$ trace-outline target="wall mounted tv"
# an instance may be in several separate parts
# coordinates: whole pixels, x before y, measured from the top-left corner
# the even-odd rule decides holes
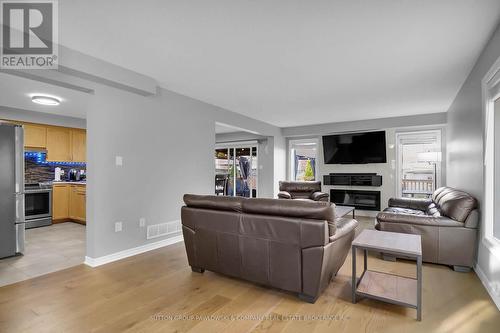
[[[351,133],[335,135],[323,136],[323,142],[324,162],[327,164],[356,164],[379,163],[386,163],[386,144],[385,131],[379,131],[375,132]]]

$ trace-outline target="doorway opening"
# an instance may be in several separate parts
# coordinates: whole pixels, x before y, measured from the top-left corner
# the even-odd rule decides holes
[[[7,202],[1,205],[2,212],[15,211],[17,215],[15,232],[2,232],[2,242],[14,242],[13,246],[0,248],[0,286],[6,285],[78,265],[85,261],[86,239],[86,131],[83,127],[84,121],[74,121],[71,127],[52,123],[48,124],[43,116],[39,116],[40,120],[36,123],[12,119],[5,119],[6,123],[16,128],[16,137],[10,136],[7,126],[2,126],[1,133],[5,134],[4,145],[16,154],[8,154],[0,161],[0,165],[6,172],[1,182],[4,193],[15,192],[16,203]],[[15,221],[6,216],[0,220],[4,226]],[[17,167],[7,169],[11,164]],[[60,122],[66,119],[61,117]]]
[[[442,132],[440,128],[436,130],[405,132],[396,133],[397,153],[397,166],[396,171],[397,187],[396,192],[399,197],[429,198],[435,190],[441,186],[442,182]]]

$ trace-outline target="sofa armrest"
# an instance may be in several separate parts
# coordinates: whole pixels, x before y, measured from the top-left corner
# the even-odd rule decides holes
[[[310,198],[315,201],[328,201],[328,199],[329,195],[326,193],[317,191],[317,192],[312,193]]]
[[[429,206],[432,202],[432,200],[430,199],[405,198],[390,198],[388,202],[389,207],[396,207],[403,208],[420,210],[425,211]]]
[[[292,199],[291,194],[289,192],[285,191],[280,191],[278,194],[278,198],[283,199]]]
[[[353,230],[355,230],[358,225],[359,224],[357,220],[351,218],[345,217],[337,219],[336,218],[335,225],[335,231],[333,235],[330,235],[329,240],[330,243],[335,241],[345,236],[350,234]]]
[[[404,224],[421,225],[431,226],[446,227],[464,227],[463,223],[456,221],[447,217],[439,216],[441,217],[435,217],[424,215],[420,215],[400,214],[389,212],[381,212],[377,214],[377,222],[396,223]]]

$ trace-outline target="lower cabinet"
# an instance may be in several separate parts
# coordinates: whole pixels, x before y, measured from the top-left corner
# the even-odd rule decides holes
[[[73,220],[79,222],[85,223],[86,219],[86,190],[85,186],[79,185],[71,185],[70,193],[69,208],[69,217]]]
[[[63,220],[67,220],[69,217],[69,200],[70,186],[65,184],[53,184],[52,203],[52,217],[54,222],[63,222]]]
[[[54,223],[70,221],[86,224],[86,186],[79,184],[53,184],[53,197],[52,201],[53,205],[53,219]]]

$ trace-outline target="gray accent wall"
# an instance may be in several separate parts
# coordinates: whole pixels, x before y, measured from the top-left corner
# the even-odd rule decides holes
[[[99,86],[90,101],[87,116],[88,149],[87,178],[87,256],[95,258],[144,245],[161,239],[146,240],[146,228],[139,227],[139,218],[145,217],[148,225],[180,220],[180,210],[183,203],[182,198],[184,193],[212,194],[214,183],[215,122],[221,122],[250,130],[268,138],[268,153],[273,155],[273,163],[269,166],[274,172],[269,180],[270,184],[277,183],[280,169],[285,170],[285,161],[276,160],[275,137],[282,141],[280,129],[247,117],[162,89],[158,95],[145,97],[106,86]],[[123,222],[123,232],[114,232],[114,222]],[[115,166],[115,156],[123,156],[123,166]]]
[[[448,167],[447,180],[448,185],[469,192],[482,202],[484,189],[483,174],[483,154],[484,116],[482,108],[482,97],[481,82],[483,78],[500,55],[500,27],[495,32],[478,59],[474,67],[461,88],[448,111],[448,126],[447,145],[448,149],[447,160]],[[476,271],[491,294],[500,307],[500,258],[491,252],[480,238],[478,247]]]

